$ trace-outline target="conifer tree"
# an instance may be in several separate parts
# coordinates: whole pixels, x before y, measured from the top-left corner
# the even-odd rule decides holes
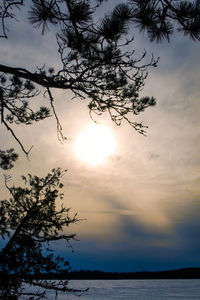
[[[58,135],[60,139],[64,138],[61,125],[55,111],[53,89],[70,90],[75,98],[85,99],[91,115],[96,114],[108,113],[113,121],[119,126],[124,119],[139,133],[145,134],[146,126],[141,122],[136,122],[133,117],[156,103],[155,97],[140,97],[140,92],[144,85],[148,67],[157,66],[157,60],[153,58],[149,61],[145,60],[146,52],[139,57],[135,56],[135,51],[128,51],[126,47],[134,41],[127,34],[134,31],[136,27],[141,31],[147,31],[150,41],[156,41],[169,40],[175,28],[195,40],[200,40],[200,1],[166,0],[129,0],[115,6],[111,11],[106,13],[101,17],[97,18],[99,8],[105,0],[18,0],[2,0],[0,6],[0,38],[9,39],[9,21],[15,21],[18,11],[28,7],[29,14],[26,21],[31,23],[42,35],[47,34],[50,29],[54,32],[58,47],[55,53],[55,57],[59,53],[61,64],[60,69],[54,69],[52,65],[35,68],[35,71],[30,70],[17,65],[13,66],[7,65],[0,61],[0,112],[1,124],[7,128],[13,137],[19,144],[27,156],[29,152],[16,135],[11,124],[31,124],[42,120],[50,116],[52,111],[56,118]],[[32,110],[31,100],[39,95],[48,95],[49,101],[49,106],[43,105],[36,110]],[[3,149],[0,153],[0,166],[5,167],[4,160],[7,153],[8,167],[12,166],[17,157],[11,148],[8,153]],[[107,2],[113,5],[112,0]]]
[[[24,187],[9,187],[9,177],[5,177],[5,183],[11,197],[10,199],[0,201],[0,237],[6,241],[0,252],[0,299],[21,299],[20,296],[24,299],[30,299],[31,295],[35,299],[40,299],[45,296],[46,290],[50,289],[59,292],[80,292],[80,290],[70,289],[67,281],[53,282],[49,280],[41,280],[42,275],[50,273],[68,272],[70,268],[69,262],[60,257],[55,255],[52,249],[52,243],[63,239],[68,243],[75,238],[75,234],[67,233],[69,225],[78,222],[77,215],[69,217],[69,209],[64,207],[63,202],[63,194],[61,190],[63,186],[60,180],[65,172],[58,168],[52,170],[52,172],[41,178],[29,174],[28,177],[22,176],[24,183]],[[27,288],[26,284],[30,285],[34,288],[40,288],[40,290]]]
[[[17,18],[17,8],[22,10],[25,6],[29,5],[27,22],[31,23],[41,34],[48,34],[48,30],[55,32],[58,48],[55,53],[56,57],[58,51],[61,62],[61,68],[55,69],[50,65],[46,67],[38,67],[33,71],[17,66],[5,65],[0,61],[0,112],[1,124],[6,127],[27,156],[29,152],[16,135],[12,124],[23,124],[30,125],[34,122],[40,121],[50,116],[52,112],[56,118],[58,134],[60,139],[64,138],[59,120],[55,112],[53,90],[56,89],[69,90],[73,93],[73,97],[86,100],[90,114],[100,114],[107,112],[115,123],[119,126],[124,119],[141,134],[145,133],[145,127],[142,123],[134,121],[129,115],[138,114],[150,106],[155,105],[155,99],[151,97],[140,97],[139,93],[144,84],[148,67],[157,65],[157,60],[151,58],[149,62],[145,61],[145,52],[139,57],[134,56],[134,51],[128,51],[126,47],[133,39],[127,39],[128,25],[132,17],[130,8],[125,4],[117,5],[110,13],[106,14],[97,21],[94,17],[103,1],[69,0],[41,0],[23,1],[3,0],[0,6],[1,28],[1,38],[9,39],[8,21]],[[40,94],[48,96],[49,100],[49,106],[43,105],[34,111],[31,105],[32,99]],[[10,157],[12,167],[13,157]]]
[[[160,0],[156,1],[152,0],[146,0],[142,1],[136,0],[130,0],[129,2],[131,6],[132,14],[132,20],[135,25],[138,26],[140,31],[147,31],[148,36],[151,41],[155,41],[160,42],[165,39],[170,40],[170,36],[174,33],[175,29],[179,32],[183,32],[185,36],[188,35],[195,41],[200,41],[200,1],[198,0],[193,1],[177,0]]]
[[[108,113],[112,121],[119,125],[124,121],[128,122],[133,128],[141,134],[145,134],[146,127],[143,123],[134,121],[134,115],[138,115],[147,108],[156,104],[155,97],[141,97],[140,92],[144,86],[148,68],[157,66],[158,60],[153,57],[148,61],[145,52],[139,57],[135,55],[135,51],[128,50],[134,41],[130,34],[137,28],[141,31],[145,31],[150,41],[160,42],[165,39],[169,40],[176,29],[196,41],[200,41],[200,1],[166,0],[129,0],[115,6],[101,17],[97,18],[99,8],[104,2],[115,3],[109,0],[0,0],[0,39],[9,39],[9,24],[17,19],[18,11],[28,8],[28,16],[26,21],[32,24],[33,30],[37,29],[39,34],[46,35],[50,29],[54,32],[57,43],[55,54],[60,56],[60,68],[51,65],[28,68],[17,65],[5,65],[3,57],[0,63],[0,117],[1,125],[7,129],[18,143],[24,153],[28,156],[29,152],[17,136],[13,126],[23,124],[29,125],[47,118],[53,114],[56,119],[59,139],[64,139],[62,128],[54,106],[54,90],[59,89],[73,92],[73,96],[83,100],[87,103],[90,115]],[[65,234],[65,227],[79,220],[75,216],[71,218],[68,214],[69,210],[63,207],[57,211],[55,200],[63,198],[59,191],[62,186],[60,182],[63,172],[59,169],[55,169],[44,178],[29,175],[28,178],[22,177],[26,184],[25,188],[19,187],[9,187],[7,177],[4,182],[11,195],[11,199],[0,201],[0,236],[6,240],[6,246],[0,251],[0,290],[2,299],[17,299],[22,295],[29,297],[33,296],[39,299],[43,297],[43,292],[32,295],[23,290],[23,284],[27,283],[44,288],[54,289],[58,291],[71,291],[65,282],[56,283],[40,280],[41,272],[59,271],[63,269],[68,270],[68,263],[59,258],[44,252],[44,244],[47,251],[51,242],[63,239],[69,241],[75,236]],[[13,148],[0,150],[0,168],[6,170],[11,169],[18,157]],[[31,104],[34,97],[46,95],[49,100],[49,106],[43,105],[34,110]]]

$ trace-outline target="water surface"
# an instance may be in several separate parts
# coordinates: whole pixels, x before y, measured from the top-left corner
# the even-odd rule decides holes
[[[74,295],[59,294],[61,295],[56,299],[61,300],[68,299],[72,300],[76,299],[85,300],[113,300],[111,299],[120,300],[185,300],[196,299],[200,300],[200,279],[195,279],[191,280],[70,280],[70,286],[79,289],[89,288],[88,292],[82,294],[80,298]],[[48,300],[52,300],[55,299],[55,294],[51,290],[48,294]]]

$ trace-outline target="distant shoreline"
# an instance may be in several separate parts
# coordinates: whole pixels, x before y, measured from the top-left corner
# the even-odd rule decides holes
[[[200,268],[184,268],[175,270],[159,271],[154,271],[132,272],[106,272],[95,270],[96,271],[85,270],[65,272],[57,273],[41,274],[41,279],[50,279],[55,280],[59,279],[68,280],[120,280],[127,279],[125,280],[134,279],[146,279],[144,280],[153,279],[200,279]]]

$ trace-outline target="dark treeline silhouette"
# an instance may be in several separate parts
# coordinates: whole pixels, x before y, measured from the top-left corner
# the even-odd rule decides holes
[[[55,103],[59,102],[54,91],[59,90],[66,91],[66,99],[70,98],[67,92],[71,92],[72,98],[78,98],[86,102],[91,117],[107,113],[113,122],[120,125],[124,120],[139,133],[144,135],[147,127],[143,122],[137,120],[134,116],[155,105],[157,100],[151,96],[141,96],[141,91],[144,87],[149,68],[157,66],[158,61],[155,57],[146,58],[146,51],[137,56],[133,46],[134,40],[132,32],[137,28],[141,31],[147,32],[147,38],[151,41],[169,40],[175,28],[197,41],[200,41],[200,1],[154,0],[131,0],[115,5],[113,1],[107,1],[112,4],[111,10],[98,18],[98,10],[106,0],[15,0],[0,0],[0,39],[6,39],[11,38],[12,61],[8,64],[8,50],[3,52],[7,54],[0,62],[0,124],[10,132],[11,138],[15,140],[21,148],[22,152],[28,156],[32,147],[28,150],[15,132],[15,125],[31,125],[35,122],[39,122],[53,115],[56,119],[58,137],[61,141],[65,139],[60,122],[55,109]],[[22,289],[24,282],[47,289],[53,289],[57,291],[71,291],[65,282],[57,286],[50,282],[38,282],[39,275],[43,272],[49,273],[64,266],[63,259],[52,254],[49,243],[63,239],[67,241],[73,239],[74,235],[66,235],[63,228],[77,221],[76,217],[69,217],[67,208],[62,207],[58,210],[56,198],[63,198],[59,191],[62,186],[59,182],[61,173],[60,169],[54,169],[53,174],[49,174],[43,178],[35,176],[23,177],[26,187],[8,187],[8,177],[4,178],[6,186],[11,195],[11,199],[0,201],[0,237],[8,241],[6,245],[0,252],[0,299],[18,299],[21,295],[38,299],[45,296],[45,293],[31,295]],[[33,25],[32,30],[40,29],[43,36],[50,29],[57,43],[57,48],[54,55],[48,65],[34,66],[18,65],[15,43],[16,39],[12,40],[12,28],[11,23],[18,19],[24,23],[28,22]],[[65,273],[61,272],[59,276],[69,277],[101,279],[109,278],[124,279],[136,273],[106,273],[98,271],[81,271]],[[0,168],[4,170],[10,170],[18,158],[14,148],[0,150]],[[141,272],[141,279],[150,276],[157,273]],[[57,58],[61,59],[59,65],[52,64]],[[50,254],[44,254],[44,245]],[[40,99],[36,109],[35,99]],[[23,32],[19,31],[19,36],[23,37]],[[67,260],[65,267],[69,268]]]
[[[175,270],[157,271],[127,272],[105,272],[97,270],[92,271],[90,270],[86,270],[72,271],[65,273],[61,273],[57,274],[53,273],[45,274],[41,275],[42,278],[49,279],[60,279],[89,280],[107,280],[134,279],[196,279],[200,279],[200,268],[196,267],[197,268],[184,268]]]

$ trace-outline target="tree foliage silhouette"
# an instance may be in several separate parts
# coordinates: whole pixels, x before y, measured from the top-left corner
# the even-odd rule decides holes
[[[55,291],[72,292],[81,292],[69,288],[66,281],[54,282],[46,280],[40,280],[42,273],[69,271],[69,263],[62,258],[54,255],[51,249],[52,242],[64,240],[68,243],[76,236],[73,234],[67,234],[67,229],[70,224],[78,222],[77,216],[69,217],[69,210],[62,205],[63,195],[60,190],[63,186],[60,180],[65,172],[58,168],[51,170],[53,171],[42,178],[28,174],[28,177],[21,176],[25,184],[24,187],[9,187],[8,183],[9,178],[5,176],[5,184],[11,196],[10,200],[4,200],[0,202],[0,235],[6,242],[0,253],[0,299],[17,299],[22,295],[27,297],[33,295],[38,299],[45,295],[45,291],[29,293],[23,290],[23,284],[27,283],[33,286],[48,289],[54,289]]]
[[[53,89],[71,90],[74,97],[89,100],[88,106],[90,113],[101,114],[108,111],[112,120],[119,125],[123,119],[125,120],[141,134],[145,134],[145,126],[128,118],[128,113],[138,114],[149,106],[155,105],[155,99],[151,97],[139,98],[139,93],[144,84],[147,73],[147,67],[156,66],[157,60],[152,59],[148,62],[143,62],[146,52],[139,57],[134,56],[134,51],[128,52],[126,47],[132,40],[128,40],[126,36],[128,32],[128,24],[131,19],[129,7],[124,4],[117,5],[110,14],[106,15],[96,22],[94,15],[102,1],[46,0],[31,0],[29,10],[28,21],[36,28],[41,30],[44,35],[50,27],[55,26],[54,30],[62,67],[56,71],[51,67],[37,67],[34,72],[19,66],[11,66],[0,64],[0,92],[1,122],[11,133],[27,156],[30,151],[25,149],[23,145],[16,135],[10,124],[30,124],[49,117],[51,109],[56,118],[59,138],[63,139],[62,129],[54,107]],[[16,1],[4,0],[0,7],[1,26],[2,31],[1,38],[9,38],[6,20],[16,18],[17,8],[22,9],[26,1]],[[49,107],[42,106],[35,112],[31,106],[31,99],[43,91],[49,98]]]
[[[139,58],[133,50],[129,51],[133,38],[128,34],[136,28],[140,31],[146,31],[150,41],[161,41],[165,39],[169,40],[175,28],[194,39],[200,41],[200,1],[158,0],[130,0],[117,5],[108,13],[98,19],[98,9],[107,0],[29,0],[2,0],[0,4],[0,38],[9,39],[9,27],[10,21],[17,19],[18,11],[28,7],[28,16],[26,21],[30,23],[44,35],[50,30],[55,34],[58,48],[55,56],[59,53],[61,66],[54,69],[51,65],[38,67],[32,66],[31,70],[17,65],[6,65],[0,61],[0,113],[1,123],[18,143],[24,153],[28,156],[29,152],[15,133],[12,125],[24,124],[29,125],[54,115],[56,119],[58,136],[60,140],[64,139],[62,127],[55,111],[53,89],[71,91],[73,96],[87,101],[90,115],[108,113],[113,121],[119,126],[124,119],[137,131],[141,134],[145,134],[146,126],[134,120],[134,115],[138,115],[147,108],[156,104],[154,97],[141,97],[140,92],[144,86],[148,68],[157,66],[158,60],[153,57],[147,62],[145,51]],[[0,256],[1,280],[1,297],[8,299],[14,299],[24,292],[22,284],[26,282],[42,287],[52,288],[65,291],[69,290],[66,283],[57,284],[38,280],[41,272],[57,271],[62,268],[64,262],[50,254],[44,254],[43,245],[60,239],[71,240],[74,236],[59,233],[68,225],[77,221],[76,216],[72,219],[68,215],[68,209],[63,208],[59,211],[56,210],[55,199],[63,196],[58,191],[61,186],[59,181],[63,174],[58,168],[44,178],[32,176],[23,179],[29,187],[21,188],[9,187],[6,180],[6,185],[13,198],[0,202],[0,233],[2,237],[6,237],[7,244],[2,250]],[[0,150],[0,168],[6,170],[11,168],[18,157],[13,148],[6,150]],[[32,100],[41,94],[49,98],[49,106],[43,105],[35,110],[32,105]],[[37,297],[43,297],[39,293]]]
[[[11,133],[27,156],[30,150],[26,150],[14,131],[10,124],[30,124],[49,117],[52,111],[57,121],[57,129],[60,140],[64,138],[61,126],[54,107],[53,89],[71,90],[74,97],[89,100],[88,106],[90,114],[100,114],[108,112],[112,120],[119,126],[124,119],[139,133],[144,134],[146,126],[139,122],[134,121],[131,115],[138,114],[156,103],[154,97],[140,97],[139,94],[144,84],[147,74],[148,67],[157,65],[157,61],[153,57],[148,63],[145,59],[146,53],[137,58],[134,51],[127,51],[127,46],[134,40],[128,38],[129,27],[139,27],[140,31],[146,30],[151,41],[159,41],[170,38],[174,28],[178,26],[178,30],[190,35],[195,40],[200,40],[200,1],[155,0],[131,0],[115,6],[112,11],[97,20],[98,9],[105,0],[78,0],[38,0],[24,1],[2,0],[0,7],[1,29],[0,38],[8,38],[8,21],[17,18],[17,11],[29,4],[29,13],[27,19],[35,28],[40,29],[43,35],[52,28],[56,38],[62,66],[56,70],[51,66],[47,67],[38,67],[34,72],[19,66],[11,66],[0,64],[0,106],[1,122]],[[42,106],[35,112],[31,107],[31,99],[42,91],[49,97],[49,107]],[[11,156],[10,167],[14,164]]]
[[[180,33],[180,31],[184,33],[184,35],[188,35],[194,40],[200,41],[200,1],[198,0],[193,1],[173,0],[160,0],[156,1],[152,0],[146,0],[142,1],[136,0],[129,0],[131,5],[133,14],[133,22],[139,27],[140,31],[147,31],[149,39],[153,42],[155,40],[159,42],[166,38],[169,42],[170,37],[174,32],[175,27]]]

